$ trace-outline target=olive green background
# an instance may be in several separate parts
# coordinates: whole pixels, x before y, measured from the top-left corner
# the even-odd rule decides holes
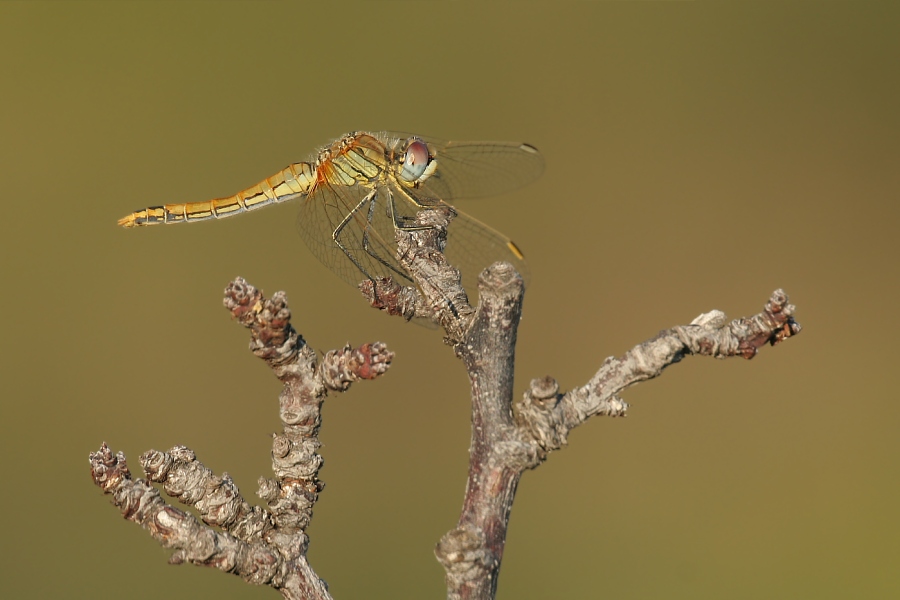
[[[623,396],[633,406],[626,420],[594,419],[571,435],[569,447],[521,480],[500,581],[500,599],[581,598],[895,598],[900,596],[900,409],[897,372],[900,144],[900,10],[895,3],[402,3],[54,3],[0,4],[0,177],[2,181],[2,378],[3,524],[0,593],[3,597],[274,598],[276,593],[213,570],[166,565],[169,553],[121,516],[90,481],[87,456],[104,441],[127,454],[135,472],[143,450],[188,444],[211,469],[229,472],[252,502],[258,476],[269,475],[269,433],[277,428],[277,380],[246,349],[248,336],[221,307],[221,289],[238,274],[267,291],[287,290],[298,330],[319,350],[382,339],[397,353],[389,374],[326,401],[323,432],[326,488],[315,511],[310,559],[337,598],[441,598],[445,588],[432,546],[455,522],[463,495],[469,433],[466,373],[437,333],[378,314],[312,257],[294,229],[296,207],[282,206],[221,222],[125,231],[114,221],[143,206],[231,195],[353,129],[398,129],[450,139],[526,140],[543,150],[548,168],[538,183],[504,197],[459,203],[459,207],[514,237],[529,258],[533,276],[519,338],[517,396],[531,378],[552,374],[566,390],[587,381],[605,358],[715,307],[735,317],[757,313],[775,288],[783,287],[797,306],[802,335],[749,361],[690,358]]]

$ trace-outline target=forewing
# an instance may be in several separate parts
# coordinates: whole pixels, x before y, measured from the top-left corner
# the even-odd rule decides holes
[[[437,163],[436,171],[413,192],[418,197],[442,200],[446,202],[466,198],[475,198],[501,194],[517,189],[534,181],[540,176],[544,168],[544,159],[538,150],[529,144],[518,142],[493,142],[489,141],[469,142],[449,142],[425,136],[414,136],[426,142]],[[407,139],[410,135],[399,133],[383,134],[396,140]]]

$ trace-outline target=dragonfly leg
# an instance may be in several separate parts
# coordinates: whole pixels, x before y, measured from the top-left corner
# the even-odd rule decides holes
[[[407,220],[413,220],[413,217],[408,217],[398,216],[395,207],[393,194],[388,189],[388,198],[387,200],[389,212],[391,218],[395,229],[409,232],[430,230],[434,227],[430,225],[410,225],[402,221]],[[423,210],[440,206],[445,207],[451,211],[455,217],[456,213],[452,207],[442,202],[431,206],[421,204],[409,195],[405,195],[408,200],[415,206]],[[453,302],[448,298],[444,297],[443,301],[456,318],[459,318],[459,312]]]
[[[408,224],[409,221],[414,221],[414,217],[399,216],[395,208],[395,201],[392,193],[389,192],[388,205],[389,213],[395,228],[404,231],[423,231],[433,228],[429,225]],[[443,206],[453,211],[452,207],[441,202],[432,206],[426,205],[419,202],[412,196],[404,193],[404,198],[414,206],[419,209],[425,210],[439,206]]]
[[[394,265],[390,263],[375,251],[370,242],[370,233],[373,229],[372,223],[377,205],[377,189],[370,202],[367,214],[366,226],[363,234],[362,245],[367,254],[387,268],[402,279],[410,283],[413,283],[405,271],[398,270]]]
[[[372,220],[376,204],[377,190],[373,190],[362,199],[344,218],[331,234],[334,242],[354,265],[358,268],[363,275],[374,283],[374,278],[346,246],[340,240],[341,235],[347,225],[362,209],[368,203],[368,208],[362,238],[362,248],[368,255],[407,282],[412,282],[407,274],[388,262],[373,250],[370,243],[370,232],[372,228]]]

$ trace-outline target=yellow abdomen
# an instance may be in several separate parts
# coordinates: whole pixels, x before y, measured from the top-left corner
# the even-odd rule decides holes
[[[118,221],[119,225],[126,227],[199,221],[215,218],[224,218],[273,204],[287,201],[308,194],[316,183],[316,167],[308,163],[295,163],[261,182],[230,197],[190,203],[168,204],[136,211]]]

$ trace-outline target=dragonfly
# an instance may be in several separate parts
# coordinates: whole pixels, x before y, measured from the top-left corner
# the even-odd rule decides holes
[[[463,287],[472,294],[478,273],[496,261],[510,262],[527,281],[528,272],[523,253],[510,238],[452,206],[450,202],[505,193],[535,180],[543,172],[543,157],[533,145],[519,142],[456,142],[400,133],[359,131],[346,134],[318,151],[314,160],[291,164],[276,174],[229,197],[197,202],[169,204],[141,209],[117,221],[125,228],[220,219],[249,212],[267,206],[298,199],[301,203],[296,225],[304,241],[316,258],[350,285],[390,277],[402,285],[416,286],[414,281],[397,260],[396,231],[423,229],[415,224],[418,211],[438,206],[448,206],[455,215],[448,229],[445,253],[447,260],[461,271]]]

